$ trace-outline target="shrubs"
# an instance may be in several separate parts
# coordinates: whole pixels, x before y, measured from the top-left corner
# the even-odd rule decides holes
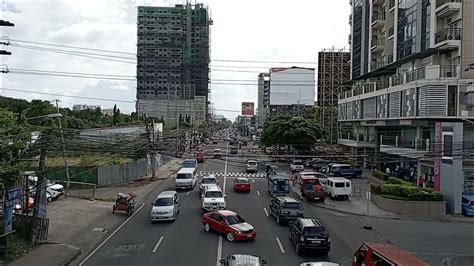
[[[370,186],[371,191],[376,194],[381,194],[381,186],[382,185],[378,184],[371,183]]]
[[[370,184],[371,191],[376,194],[379,194],[383,196],[389,196],[386,198],[399,199],[418,201],[443,201],[443,196],[440,192],[435,192],[431,189],[422,190],[417,187],[410,184],[409,185],[399,184],[386,184],[382,185],[376,184]]]
[[[412,183],[396,177],[388,177],[388,180],[387,180],[389,184],[398,184],[407,186],[411,186],[413,185]]]
[[[387,181],[389,177],[390,176],[382,171],[376,170],[374,170],[373,172],[372,170],[372,175],[375,177],[385,181]]]

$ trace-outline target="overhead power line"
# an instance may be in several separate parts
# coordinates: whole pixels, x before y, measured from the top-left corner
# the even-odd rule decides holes
[[[135,101],[130,101],[115,99],[99,98],[95,97],[77,96],[67,95],[51,93],[41,92],[32,91],[24,90],[12,89],[4,88],[0,88],[0,89],[8,91],[13,91],[26,93],[39,94],[43,95],[56,96],[74,98],[85,99],[92,100],[109,101],[114,102],[131,103],[135,103]]]

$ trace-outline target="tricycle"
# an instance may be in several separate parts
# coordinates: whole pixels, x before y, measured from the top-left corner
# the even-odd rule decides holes
[[[113,206],[113,214],[117,210],[123,211],[127,212],[127,215],[130,216],[132,215],[135,207],[135,200],[133,199],[137,196],[133,193],[118,193],[117,198],[114,205]]]

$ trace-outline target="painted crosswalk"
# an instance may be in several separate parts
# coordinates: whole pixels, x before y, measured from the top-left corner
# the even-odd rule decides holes
[[[228,172],[227,175],[227,177],[238,177],[257,178],[266,178],[265,173],[252,173],[232,172]],[[197,172],[197,177],[201,177],[210,175],[214,175],[217,177],[222,177],[224,176],[224,172]]]

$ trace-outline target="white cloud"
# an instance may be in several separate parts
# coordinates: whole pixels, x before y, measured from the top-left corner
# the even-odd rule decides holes
[[[349,32],[348,17],[351,10],[346,0],[323,1],[307,0],[292,1],[282,0],[242,0],[238,1],[222,0],[208,0],[203,2],[210,8],[214,24],[211,28],[211,54],[213,59],[227,59],[269,61],[294,61],[317,62],[317,52],[324,48],[348,46],[347,39]],[[2,0],[3,19],[14,22],[16,27],[3,29],[3,34],[14,39],[136,53],[136,6],[141,5],[166,5],[183,4],[184,0],[48,0],[34,1],[30,0],[8,1]],[[5,74],[2,78],[3,87],[8,88],[43,92],[47,89],[52,93],[116,99],[131,101],[135,100],[136,82],[84,79],[47,76]],[[97,73],[134,76],[136,72],[135,65],[19,48],[12,46],[8,48],[14,55],[1,58],[3,64],[8,64],[9,68],[34,69],[86,73]],[[213,84],[211,88],[211,98],[217,109],[240,110],[241,101],[257,101],[257,86]],[[256,73],[211,71],[212,80],[251,80],[249,81],[231,81],[227,83],[252,83],[256,85],[258,72],[264,72],[272,66],[291,66],[297,64],[241,63],[221,62],[213,61],[212,68],[224,69],[216,66],[250,66],[259,68],[239,68],[239,70],[250,70]],[[114,103],[79,99],[64,98],[64,106],[77,103],[101,104],[105,107]],[[5,95],[30,99],[36,97],[53,100],[54,96],[34,95],[5,91]],[[119,103],[121,110],[127,112],[134,111],[134,104]],[[238,114],[234,112],[221,112],[231,119]],[[213,83],[225,83],[222,81],[213,81]],[[316,65],[300,65],[316,67]]]

